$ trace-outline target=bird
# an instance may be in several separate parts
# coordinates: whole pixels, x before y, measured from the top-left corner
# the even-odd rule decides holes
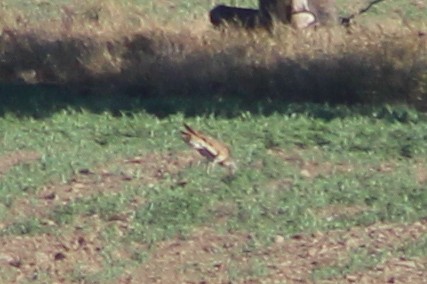
[[[208,166],[207,171],[208,175],[211,167],[213,169],[216,164],[218,164],[228,169],[230,175],[234,175],[237,168],[236,162],[232,159],[230,150],[228,146],[224,143],[190,127],[188,124],[184,123],[185,130],[181,131],[182,138],[188,145],[196,150],[211,163]]]

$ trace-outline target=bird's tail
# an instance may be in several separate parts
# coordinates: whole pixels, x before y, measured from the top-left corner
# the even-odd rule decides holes
[[[199,133],[188,125],[189,124],[184,123],[185,130],[181,131],[182,137],[184,141],[189,142],[194,136],[198,137],[199,135]]]

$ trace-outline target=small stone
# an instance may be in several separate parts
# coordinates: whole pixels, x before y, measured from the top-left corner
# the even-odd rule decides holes
[[[301,175],[302,176],[306,178],[310,178],[311,176],[310,172],[308,170],[304,169],[303,170],[302,169],[300,173]]]
[[[279,244],[283,243],[285,239],[284,238],[284,237],[280,235],[276,235],[278,236],[275,236],[274,241],[275,243]]]
[[[358,279],[359,278],[355,275],[347,275],[346,278],[349,282],[353,283],[357,281]]]

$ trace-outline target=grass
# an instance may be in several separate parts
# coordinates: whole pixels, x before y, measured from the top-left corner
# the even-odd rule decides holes
[[[425,23],[423,19],[406,21],[404,16],[379,24],[366,23],[354,26],[348,30],[339,27],[298,34],[284,27],[278,27],[274,35],[234,33],[220,34],[210,28],[202,11],[194,13],[200,17],[195,19],[178,15],[181,23],[152,23],[148,13],[140,16],[137,8],[129,3],[119,4],[115,1],[100,3],[93,1],[86,5],[98,7],[105,12],[94,19],[85,18],[85,5],[70,8],[73,12],[49,23],[37,23],[20,26],[14,20],[9,23],[5,20],[6,34],[1,38],[3,48],[0,52],[5,59],[1,64],[4,92],[25,92],[29,90],[15,84],[21,82],[36,84],[48,98],[59,93],[75,93],[77,97],[88,94],[94,98],[102,97],[105,104],[114,103],[126,104],[126,98],[111,98],[120,93],[152,101],[150,106],[146,101],[144,107],[158,115],[166,115],[174,111],[192,115],[210,111],[211,102],[237,105],[234,109],[263,112],[272,112],[282,102],[344,103],[349,104],[408,103],[420,109],[425,109],[426,72],[426,62],[424,38]],[[404,7],[414,11],[413,7],[396,1],[394,5]],[[42,102],[39,107],[49,110],[49,100]],[[192,12],[183,6],[182,10],[191,16]],[[199,104],[187,103],[198,98]],[[174,17],[166,13],[161,13],[170,18]],[[116,19],[112,26],[110,18]],[[76,97],[72,103],[79,103]]]
[[[368,269],[374,267],[384,261],[390,253],[389,251],[383,251],[375,253],[371,253],[364,249],[353,252],[352,254],[345,264],[336,266],[322,268],[314,272],[312,276],[314,280],[318,281],[322,279],[332,278],[333,276],[346,275],[359,271],[367,270]]]
[[[395,247],[372,252],[372,249],[359,249],[352,252],[350,257],[343,263],[332,266],[323,267],[314,271],[311,278],[315,281],[336,277],[340,275],[349,275],[362,271],[367,270],[380,264],[384,264],[389,257],[399,257],[403,259],[410,259],[410,257],[425,257],[425,252],[427,247],[425,235],[421,239],[414,243],[408,243]]]
[[[259,244],[269,244],[277,235],[290,236],[303,232],[312,232],[371,225],[380,222],[414,222],[427,217],[427,207],[424,186],[416,181],[413,166],[426,162],[427,136],[427,123],[423,115],[412,109],[399,107],[372,108],[370,113],[357,108],[310,105],[303,106],[289,105],[284,113],[265,116],[246,113],[231,119],[212,116],[185,118],[186,122],[200,129],[207,129],[231,144],[239,164],[239,172],[229,180],[220,169],[207,176],[204,168],[194,166],[182,169],[178,174],[170,174],[152,184],[137,184],[125,186],[119,193],[108,193],[79,198],[50,209],[42,217],[22,216],[3,230],[2,235],[18,235],[39,234],[50,230],[42,221],[47,218],[55,224],[55,231],[74,226],[90,216],[99,218],[107,239],[115,248],[134,243],[150,245],[178,236],[185,238],[197,227],[207,225],[224,232],[251,232]],[[171,115],[163,119],[142,112],[131,115],[114,116],[106,112],[96,114],[82,110],[67,110],[43,119],[19,118],[9,115],[1,119],[3,152],[30,150],[39,152],[42,158],[37,162],[16,167],[6,173],[0,181],[1,191],[0,198],[3,208],[13,207],[14,201],[22,196],[30,196],[41,189],[46,183],[65,183],[81,169],[89,169],[109,161],[143,155],[151,151],[178,153],[186,149],[180,140],[178,131],[184,119],[183,114]],[[298,153],[305,162],[316,161],[320,170],[323,164],[351,164],[352,171],[327,170],[312,178],[304,178],[299,164],[288,162],[277,154],[271,154],[274,149],[281,149],[288,155]],[[361,213],[330,218],[319,216],[318,211],[333,205],[348,207],[356,205],[366,208]],[[116,227],[108,221],[120,214],[125,214],[129,229],[120,234],[107,234]],[[105,264],[111,270],[107,276],[120,275],[120,261]],[[265,273],[264,265],[257,263],[247,271],[260,277]],[[391,172],[376,170],[384,163],[394,164]],[[145,200],[139,206],[132,205],[137,196]],[[405,111],[411,119],[402,119],[402,115],[393,115]],[[357,269],[359,262],[349,261],[352,268]],[[238,276],[246,272],[236,271],[229,274]],[[111,166],[112,172],[117,171],[117,166]],[[178,179],[188,181],[183,186]],[[145,176],[142,171],[136,178]],[[11,218],[6,213],[4,220]]]

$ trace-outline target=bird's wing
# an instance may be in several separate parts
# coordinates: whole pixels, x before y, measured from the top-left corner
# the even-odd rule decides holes
[[[183,125],[187,129],[181,132],[184,141],[192,147],[196,149],[202,155],[208,158],[213,159],[218,156],[221,149],[221,143],[212,138],[200,132],[193,129],[186,124]]]

